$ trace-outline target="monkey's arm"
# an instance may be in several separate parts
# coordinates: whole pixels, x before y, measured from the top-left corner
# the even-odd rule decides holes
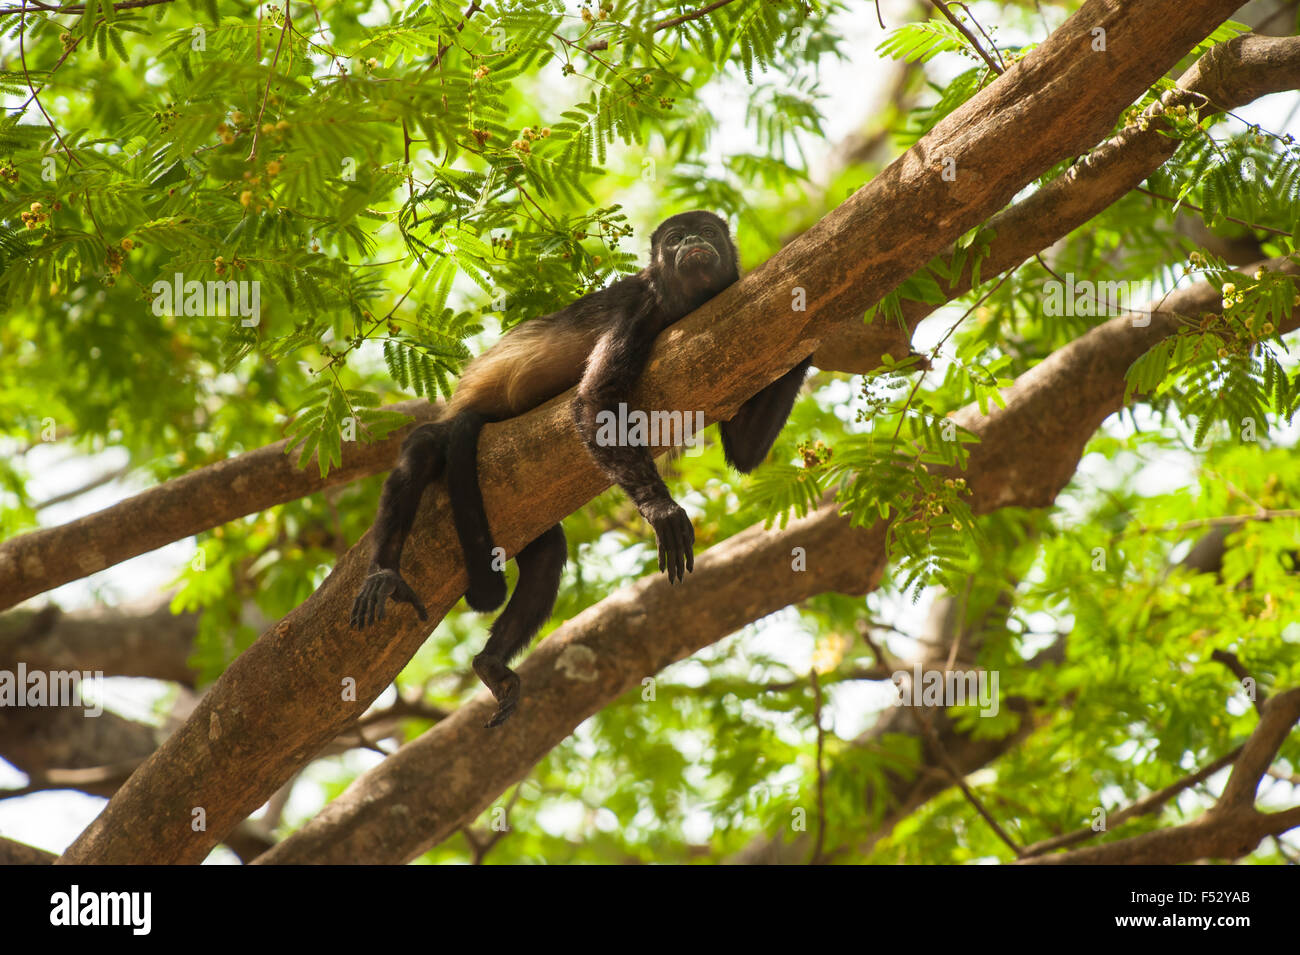
[[[355,630],[384,619],[386,603],[389,598],[412,604],[421,620],[426,619],[427,611],[415,592],[400,575],[401,554],[414,522],[415,515],[424,489],[441,475],[446,459],[445,430],[440,423],[429,423],[416,428],[404,441],[397,464],[385,482],[373,530],[373,554],[367,577],[354,602],[350,623]]]
[[[693,528],[684,510],[674,501],[657,470],[649,447],[600,440],[598,416],[604,410],[617,416],[620,403],[627,403],[646,363],[659,328],[651,300],[646,298],[637,308],[619,317],[614,327],[604,334],[592,351],[573,406],[575,422],[587,448],[606,474],[627,493],[642,515],[654,528],[658,542],[659,570],[666,570],[671,583],[683,579],[685,573],[693,570]]]
[[[744,473],[750,472],[765,459],[788,417],[811,362],[810,356],[748,400],[732,418],[719,424],[725,458],[735,468]]]

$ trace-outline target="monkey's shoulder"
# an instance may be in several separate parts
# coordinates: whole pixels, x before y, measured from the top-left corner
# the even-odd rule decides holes
[[[537,321],[583,327],[607,327],[639,305],[655,297],[652,286],[644,271],[623,277],[603,288],[587,294]]]

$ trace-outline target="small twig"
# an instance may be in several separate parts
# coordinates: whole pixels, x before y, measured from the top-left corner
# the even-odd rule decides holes
[[[516,786],[514,791],[504,807],[504,814],[505,823],[504,827],[493,831],[490,836],[480,839],[468,825],[462,827],[461,831],[472,850],[472,865],[481,865],[489,851],[506,835],[510,832],[509,821],[509,815],[519,798],[522,788],[522,782]]]
[[[1267,695],[1259,686],[1257,681],[1236,655],[1228,651],[1216,648],[1211,654],[1211,659],[1225,666],[1240,682],[1245,683],[1248,679],[1254,688],[1253,699],[1254,706],[1258,713],[1263,714],[1263,707],[1267,700]]]
[[[951,11],[942,0],[930,0],[931,4],[943,14],[963,35],[973,47],[993,72],[1000,74],[1004,72],[1004,68],[994,61],[983,48],[975,36],[960,21]]]
[[[1253,229],[1270,233],[1274,235],[1290,237],[1291,233],[1278,229],[1255,223],[1222,213],[1218,213],[1226,220]],[[1177,199],[1153,191],[1141,186],[1136,186],[1134,190],[1170,203],[1178,203]],[[1189,208],[1204,215],[1206,214],[1204,209],[1184,199],[1180,204],[1184,207]]]
[[[24,0],[20,18],[19,35],[20,63],[31,94],[29,101],[34,101],[53,132],[58,142],[72,162],[79,166],[83,165],[67,145],[57,127],[39,99],[28,68],[25,57],[25,30],[27,6],[33,0]]]
[[[61,6],[44,4],[34,0],[25,0],[23,7],[12,7],[0,8],[0,16],[4,16],[19,13],[29,7],[38,11],[53,14],[81,14],[85,12],[85,4],[72,4]],[[174,0],[125,0],[125,2],[113,3],[114,11],[120,10],[146,7],[174,2]]]
[[[285,36],[292,24],[289,0],[286,0],[284,8],[284,19],[281,31],[269,70],[268,77],[261,106],[254,127],[254,131],[250,151],[247,160],[251,161],[256,158],[258,144],[263,118],[269,97],[269,91],[275,76],[275,71]],[[261,31],[259,26],[258,37],[260,42]]]
[[[814,666],[810,671],[810,679],[814,694],[814,714],[817,731],[816,760],[817,778],[817,809],[818,819],[817,830],[813,852],[809,860],[809,865],[816,865],[823,861],[823,856],[826,826],[825,801],[825,772],[823,759],[824,755],[825,732],[822,724],[823,704],[823,695],[817,670]]]
[[[934,749],[939,762],[953,783],[958,786],[967,800],[990,827],[996,836],[1010,848],[1017,858],[1023,857],[1024,851],[1005,831],[967,784],[963,775],[945,749],[928,715],[919,712],[917,720]]]
[[[451,47],[451,43],[445,44],[440,43],[437,51],[422,75],[426,75],[434,69],[440,66],[445,55]],[[461,20],[455,28],[456,32],[462,32],[469,18],[482,9],[478,0],[474,0],[462,16]]]
[[[1107,815],[1107,831],[1111,831],[1131,819],[1155,812],[1184,791],[1203,782],[1217,772],[1234,762],[1243,748],[1239,746],[1233,750],[1194,773],[1140,799],[1121,811]],[[1037,856],[1086,841],[1102,833],[1087,827],[1034,843],[1024,849],[1024,858]]]
[[[989,45],[997,56],[999,64],[1001,64],[1005,71],[1005,61],[990,34],[985,31],[982,25],[974,15],[965,2],[961,2],[961,0],[952,0],[964,10],[967,15],[979,30],[981,35],[986,39]]]
[[[33,505],[33,510],[37,511],[66,502],[114,481],[128,473],[130,469],[129,465],[102,474],[78,487],[54,496]]]
[[[702,18],[717,9],[727,5],[734,0],[716,0],[716,1],[698,10],[660,21],[651,26],[650,32],[655,33],[678,25],[682,23]],[[590,53],[608,49],[609,44],[608,40],[598,40],[585,46],[585,50]]]
[[[931,357],[937,357],[941,348],[961,324],[998,290],[1019,268],[1005,272],[992,288],[979,299],[959,318],[952,325],[930,351]],[[904,417],[926,375],[922,374],[917,377],[900,412],[899,421],[893,436],[893,440],[897,440],[900,435]]]
[[[1155,526],[1141,525],[1137,528],[1112,535],[1113,541],[1124,537],[1149,533],[1180,533],[1185,531],[1217,527],[1233,527],[1257,521],[1266,522],[1273,520],[1300,517],[1300,509],[1279,509],[1261,513],[1222,516],[1189,520],[1184,522]]]

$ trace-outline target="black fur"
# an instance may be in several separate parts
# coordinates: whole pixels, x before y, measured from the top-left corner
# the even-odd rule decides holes
[[[480,432],[489,419],[476,411],[465,411],[452,420],[448,448],[447,481],[454,522],[465,558],[469,584],[464,599],[476,612],[487,612],[497,609],[505,599],[506,585],[503,571],[492,567],[493,543],[479,484],[477,469],[477,445]]]
[[[731,419],[719,423],[725,458],[731,466],[744,473],[750,473],[765,459],[788,417],[811,362],[810,355],[788,372],[747,401]]]
[[[693,569],[693,529],[686,513],[673,499],[655,467],[650,447],[601,443],[597,436],[598,415],[629,401],[659,333],[738,280],[737,254],[724,221],[709,211],[678,214],[662,223],[651,236],[651,262],[645,269],[510,332],[526,345],[580,336],[587,359],[570,369],[523,366],[538,382],[521,403],[503,391],[500,377],[474,375],[474,365],[467,369],[447,419],[417,428],[403,445],[399,461],[384,487],[374,531],[372,570],[354,603],[351,622],[358,629],[383,619],[386,600],[411,603],[422,620],[426,609],[400,575],[400,557],[424,488],[446,473],[456,529],[464,553],[469,582],[465,599],[480,612],[497,608],[505,597],[504,575],[492,566],[493,543],[477,477],[477,441],[483,425],[530,409],[577,383],[573,419],[591,455],[611,479],[622,487],[657,533],[660,568],[676,583]],[[556,525],[526,546],[516,557],[520,578],[508,605],[492,626],[490,640],[474,662],[475,671],[499,701],[489,727],[505,722],[518,706],[520,680],[506,664],[524,648],[551,614],[567,553],[561,525]],[[752,398],[721,429],[726,459],[741,471],[753,470],[766,456],[788,416],[810,360],[806,360]],[[550,365],[539,346],[534,365]],[[478,361],[491,361],[492,349]]]

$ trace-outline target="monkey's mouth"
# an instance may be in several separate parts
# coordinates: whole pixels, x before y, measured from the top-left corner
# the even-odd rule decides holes
[[[676,255],[676,263],[679,268],[686,267],[705,267],[713,263],[718,257],[716,251],[710,246],[706,244],[683,246]]]

